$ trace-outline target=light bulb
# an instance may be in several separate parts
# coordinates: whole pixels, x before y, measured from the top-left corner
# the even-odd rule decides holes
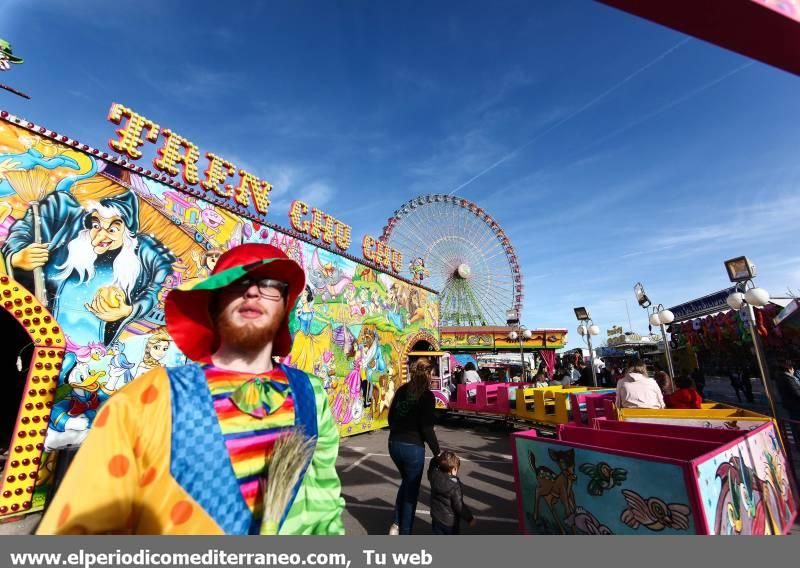
[[[513,331],[509,333],[508,337],[511,341],[515,341],[517,340],[519,336],[518,336],[517,332]]]
[[[746,301],[753,306],[758,307],[762,307],[766,305],[770,300],[770,296],[767,290],[760,288],[752,288],[746,292],[745,297]]]
[[[586,335],[587,331],[587,330],[586,326],[582,325],[579,325],[577,329],[578,334],[582,336]]]
[[[745,300],[745,295],[740,292],[733,292],[727,297],[726,302],[731,309],[738,311],[742,306]]]
[[[659,326],[661,325],[661,321],[658,313],[652,313],[649,318],[649,321],[651,325],[655,326]]]
[[[674,314],[670,310],[666,309],[659,312],[658,316],[661,323],[666,324],[671,324],[674,320]]]
[[[523,338],[525,339],[529,339],[532,337],[532,333],[531,330],[524,330],[522,334]]]
[[[599,326],[595,325],[590,325],[589,330],[590,334],[596,336],[600,334],[600,330]]]

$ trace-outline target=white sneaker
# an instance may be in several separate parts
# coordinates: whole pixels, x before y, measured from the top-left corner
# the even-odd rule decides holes
[[[388,534],[391,535],[399,535],[399,527],[398,525],[393,523],[390,528]]]

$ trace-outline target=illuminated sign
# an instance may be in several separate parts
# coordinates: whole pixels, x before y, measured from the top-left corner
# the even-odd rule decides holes
[[[327,246],[335,243],[338,249],[346,251],[351,243],[351,227],[316,208],[311,208],[311,221],[302,219],[309,213],[309,206],[302,201],[296,200],[290,205],[289,216],[291,225],[294,230],[308,235],[315,239],[321,239]]]
[[[115,151],[125,155],[134,160],[141,158],[142,152],[138,149],[147,141],[155,144],[162,133],[165,141],[157,151],[158,157],[153,160],[153,164],[156,169],[171,176],[175,176],[181,173],[185,183],[193,186],[198,184],[205,190],[230,200],[234,206],[250,207],[252,201],[258,214],[266,215],[270,204],[269,195],[273,185],[242,169],[237,169],[234,164],[211,153],[205,153],[206,165],[201,182],[198,166],[200,155],[198,147],[192,142],[168,129],[163,129],[151,120],[118,103],[113,103],[108,115],[108,120],[123,127],[116,130],[118,138],[109,140],[109,146]],[[225,183],[230,179],[237,184]]]
[[[386,269],[397,273],[402,270],[402,253],[388,246],[384,241],[376,239],[368,235],[364,235],[362,242],[362,250],[364,258]]]
[[[107,119],[120,127],[116,131],[116,137],[108,140],[110,148],[132,160],[139,160],[143,155],[141,148],[146,143],[159,144],[152,165],[160,172],[155,177],[191,194],[208,199],[235,213],[244,214],[246,209],[264,216],[268,213],[272,185],[219,156],[207,151],[202,159],[199,147],[186,138],[119,103],[112,103]],[[294,200],[289,208],[289,218],[294,231],[319,240],[330,247],[334,245],[340,252],[346,252],[352,241],[352,227],[345,223],[299,200]],[[399,274],[403,268],[403,254],[383,241],[367,235],[362,240],[363,257],[381,269]],[[167,176],[175,178],[180,174],[183,184],[176,179],[168,180]],[[123,158],[122,165],[131,167]],[[147,170],[143,174],[149,177],[151,172]]]

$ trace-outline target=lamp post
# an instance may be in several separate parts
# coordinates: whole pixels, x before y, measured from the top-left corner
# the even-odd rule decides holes
[[[770,302],[770,296],[767,290],[755,286],[753,279],[756,275],[756,266],[749,261],[750,260],[743,256],[725,261],[725,265],[730,281],[736,284],[736,290],[729,295],[725,302],[736,312],[744,312],[750,332],[754,350],[762,381],[773,418],[777,419],[777,415],[772,387],[768,378],[765,357],[756,325],[754,307],[762,308]]]
[[[671,352],[666,332],[666,326],[674,321],[674,314],[661,304],[653,307],[650,300],[647,296],[641,283],[637,283],[634,287],[634,291],[638,302],[641,307],[648,311],[649,315],[648,317],[650,325],[660,327],[665,353],[670,380],[674,381],[675,375]]]
[[[524,356],[524,348],[523,344],[524,340],[530,339],[532,336],[532,332],[523,325],[517,324],[515,330],[511,331],[508,335],[509,340],[514,341],[520,340],[519,341],[522,372],[522,383],[526,382],[526,364]]]
[[[577,329],[578,334],[587,340],[590,356],[590,360],[593,386],[598,387],[594,358],[594,354],[591,339],[591,335],[599,335],[600,331],[599,326],[595,325],[591,318],[589,311],[584,307],[573,308],[576,316],[580,324]]]
[[[521,381],[526,383],[526,367],[525,363],[523,342],[532,337],[532,332],[524,326],[520,324],[519,318],[519,314],[517,310],[512,309],[507,311],[507,324],[513,327],[512,331],[509,332],[508,337],[509,341],[515,341],[519,340],[522,374]]]

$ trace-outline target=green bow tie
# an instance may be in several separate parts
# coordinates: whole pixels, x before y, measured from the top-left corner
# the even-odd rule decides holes
[[[255,377],[242,384],[230,395],[230,399],[237,408],[246,413],[258,418],[263,418],[281,408],[289,393],[289,384],[270,380],[264,377]]]

